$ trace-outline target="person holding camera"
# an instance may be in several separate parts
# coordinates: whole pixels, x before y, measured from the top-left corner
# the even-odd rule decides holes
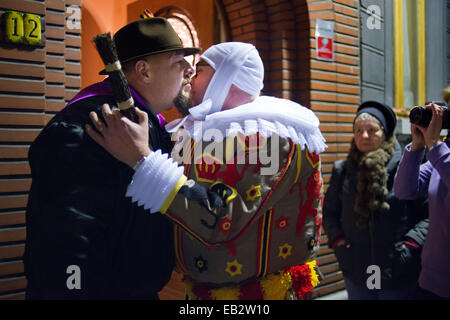
[[[395,195],[401,199],[414,199],[428,193],[429,203],[429,215],[430,223],[427,237],[422,253],[422,267],[419,279],[419,284],[416,294],[416,299],[450,299],[450,253],[449,249],[450,241],[450,145],[448,137],[444,142],[439,139],[442,128],[448,127],[448,109],[432,103],[425,107],[432,112],[430,124],[426,127],[411,123],[412,143],[408,144],[400,163],[395,177],[394,188]],[[428,161],[422,164],[426,146],[428,150],[426,157]]]

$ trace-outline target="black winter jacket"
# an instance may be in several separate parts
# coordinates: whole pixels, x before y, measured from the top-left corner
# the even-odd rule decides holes
[[[390,206],[390,211],[386,214],[377,214],[373,215],[375,226],[369,224],[362,230],[355,225],[359,217],[353,209],[356,194],[357,178],[357,163],[350,159],[335,161],[329,187],[325,196],[323,210],[323,223],[330,247],[335,239],[343,235],[350,247],[340,246],[334,249],[341,269],[345,276],[351,279],[354,283],[365,287],[368,278],[373,272],[367,273],[367,266],[376,265],[380,267],[381,275],[381,289],[391,289],[414,283],[417,279],[420,271],[420,250],[408,250],[406,259],[401,245],[403,240],[410,238],[416,242],[419,246],[423,246],[428,227],[428,210],[425,198],[414,201],[403,201],[396,198],[393,192],[393,182],[397,167],[401,157],[401,150],[397,143],[394,155],[387,165],[388,178],[387,187],[389,193],[385,198]]]
[[[26,217],[27,237],[24,257],[25,271],[28,282],[26,295],[28,299],[157,299],[157,294],[169,280],[174,266],[173,229],[171,222],[160,214],[151,214],[135,204],[125,194],[134,172],[131,168],[115,159],[84,132],[85,123],[90,123],[89,111],[99,111],[103,103],[109,103],[111,107],[117,106],[111,96],[95,96],[77,102],[66,107],[51,120],[32,144],[29,153],[32,181]],[[172,148],[172,143],[166,131],[161,128],[155,115],[149,112],[150,144],[153,150],[160,149],[168,154]],[[81,288],[75,287],[77,273],[71,266],[78,268]],[[137,105],[142,111],[146,109]]]

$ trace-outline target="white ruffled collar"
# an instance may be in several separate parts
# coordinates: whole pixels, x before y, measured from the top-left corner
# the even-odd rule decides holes
[[[190,137],[197,141],[201,139],[205,141],[210,141],[213,139],[218,142],[222,141],[224,137],[235,137],[239,131],[247,136],[259,133],[266,138],[276,134],[282,138],[290,138],[295,144],[299,144],[302,150],[307,146],[310,152],[322,153],[327,146],[319,128],[320,121],[313,112],[297,103],[284,99],[266,96],[260,96],[252,102],[230,109],[210,114],[211,102],[209,99],[201,104],[190,109],[190,114],[184,118],[173,121],[166,125],[167,132],[175,132],[183,125]]]

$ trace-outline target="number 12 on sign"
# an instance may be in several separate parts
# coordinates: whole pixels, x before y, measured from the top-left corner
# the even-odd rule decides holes
[[[5,14],[5,28],[6,41],[12,43],[24,43],[29,45],[38,46],[42,44],[41,27],[41,20],[39,16],[34,14],[26,13],[22,13],[15,11],[7,11]]]

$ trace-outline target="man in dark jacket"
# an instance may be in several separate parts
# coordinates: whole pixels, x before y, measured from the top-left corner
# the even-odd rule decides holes
[[[172,225],[163,215],[148,215],[143,208],[132,203],[125,193],[134,171],[111,156],[85,134],[84,127],[89,121],[89,112],[99,111],[104,103],[116,107],[109,80],[107,79],[83,90],[60,112],[45,127],[30,148],[29,159],[33,179],[27,209],[27,238],[24,258],[25,270],[28,282],[27,299],[158,299],[157,294],[170,279],[174,263]],[[136,106],[148,114],[150,145],[153,149],[160,148],[165,152],[170,152],[172,148],[170,137],[162,126],[158,113],[173,106],[194,71],[183,57],[199,52],[200,48],[184,48],[176,33],[165,18],[150,18],[133,22],[120,29],[114,36],[119,58],[128,82]]]

